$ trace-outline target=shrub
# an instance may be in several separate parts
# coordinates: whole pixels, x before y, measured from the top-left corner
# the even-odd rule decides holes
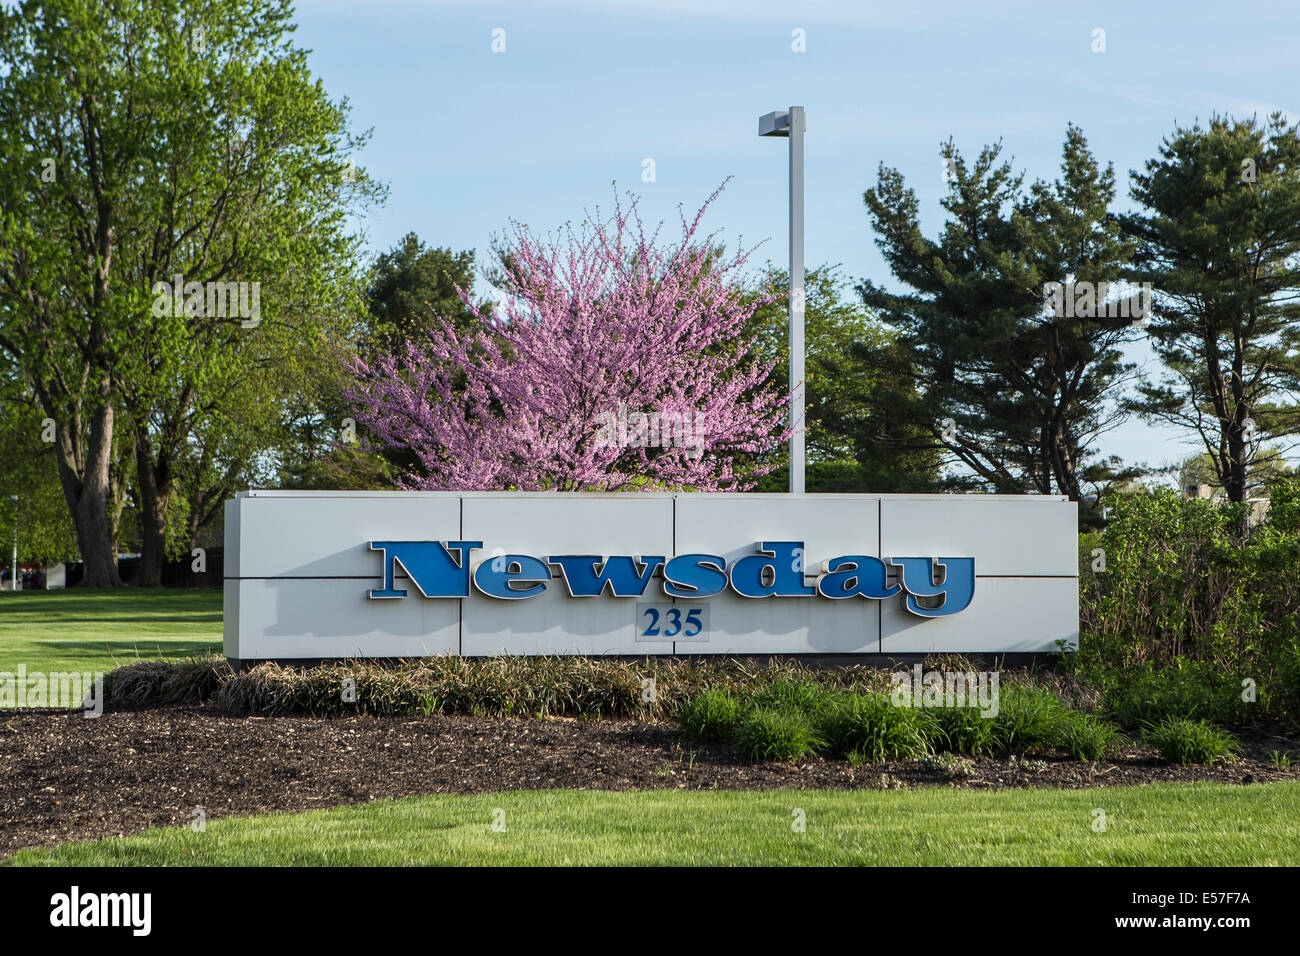
[[[979,707],[939,707],[920,710],[923,726],[934,748],[974,756],[991,753],[995,747],[995,735],[994,718],[985,717]]]
[[[814,719],[818,717],[834,706],[836,696],[834,692],[807,679],[783,678],[749,695],[748,702],[753,708],[794,710]]]
[[[737,746],[742,755],[752,761],[771,760],[793,761],[811,754],[821,745],[809,717],[800,711],[790,708],[758,707],[748,712],[738,726],[736,737]]]
[[[1101,536],[1084,535],[1080,541],[1080,645],[1078,665],[1092,678],[1110,680],[1118,715],[1129,722],[1176,716],[1225,721],[1240,713],[1241,676],[1255,679],[1261,705],[1300,719],[1300,694],[1288,693],[1288,651],[1300,635],[1300,478],[1288,477],[1271,485],[1268,518],[1248,528],[1248,505],[1181,498],[1172,491],[1118,495],[1110,500],[1111,512]],[[1180,672],[1190,660],[1204,666],[1218,681],[1201,680],[1202,693],[1181,686],[1165,693],[1150,685],[1129,686],[1121,676],[1132,668],[1150,668],[1149,674],[1174,665]],[[1105,572],[1092,570],[1091,550],[1097,546],[1105,551]],[[1235,682],[1235,693],[1220,696],[1219,689]],[[1175,671],[1174,684],[1191,679]]]
[[[1056,746],[1072,759],[1096,761],[1103,757],[1118,737],[1118,729],[1112,724],[1095,716],[1076,711],[1066,711],[1057,726]]]
[[[1067,710],[1058,697],[1049,690],[1030,686],[1008,686],[1000,690],[998,714],[992,719],[994,748],[1005,753],[1023,753],[1039,751],[1052,747],[1058,738],[1062,721],[1066,719]]]
[[[849,758],[855,763],[917,758],[929,752],[929,746],[918,711],[909,708],[895,707],[888,696],[881,694],[849,694],[834,700],[823,712],[817,726],[818,734],[829,754]]]
[[[1143,733],[1143,738],[1157,748],[1164,760],[1186,766],[1190,764],[1210,764],[1227,757],[1237,749],[1237,742],[1232,735],[1203,721],[1169,717],[1148,727]]]
[[[196,706],[211,698],[216,692],[222,681],[228,679],[233,673],[224,658],[204,657],[175,662],[153,661],[140,661],[116,668],[105,675],[105,695],[107,703],[114,707],[140,707],[164,705]]]
[[[183,663],[141,662],[111,671],[105,678],[109,706],[114,705],[114,684],[117,702],[129,706],[213,703],[234,713],[339,715],[359,713],[390,714],[456,714],[646,718],[674,717],[687,702],[709,687],[726,687],[737,696],[764,693],[771,704],[793,703],[811,710],[823,705],[826,692],[877,690],[888,685],[888,676],[868,663],[821,670],[780,658],[763,664],[731,658],[696,661],[650,658],[634,661],[569,656],[468,658],[437,656],[400,661],[338,661],[311,668],[265,664],[247,668],[236,676],[222,657]],[[350,677],[356,683],[356,701],[342,700],[342,682]],[[654,693],[646,694],[647,681],[653,681]]]
[[[735,733],[741,718],[741,704],[728,688],[708,688],[683,706],[679,714],[679,721],[688,734],[698,740],[730,740]]]
[[[1275,709],[1290,716],[1293,724],[1300,727],[1300,628],[1295,637],[1290,639],[1287,646],[1279,656],[1277,680],[1266,689],[1270,705]]]
[[[1125,727],[1144,725],[1170,717],[1228,722],[1244,716],[1241,679],[1208,662],[1178,658],[1171,664],[1158,670],[1149,664],[1099,676],[1098,681],[1102,686],[1107,710]]]

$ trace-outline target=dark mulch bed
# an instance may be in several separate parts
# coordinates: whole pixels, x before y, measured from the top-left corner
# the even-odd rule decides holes
[[[1060,759],[1027,760],[980,758],[947,768],[919,760],[853,768],[845,762],[814,759],[798,764],[751,764],[739,759],[726,746],[693,744],[673,725],[630,722],[453,717],[385,718],[226,717],[206,709],[173,708],[110,713],[88,720],[80,712],[10,711],[0,715],[0,856],[24,847],[127,834],[153,826],[188,825],[195,807],[202,807],[209,819],[226,815],[311,809],[405,795],[555,788],[623,790],[650,789],[894,788],[933,785],[992,789],[1035,786],[1071,788],[1164,781],[1219,781],[1243,784],[1297,778],[1296,772],[1278,772],[1267,759],[1271,750],[1295,749],[1277,727],[1259,727],[1241,735],[1245,754],[1236,764],[1183,768],[1160,764],[1150,749],[1137,744],[1110,762],[1093,765]]]

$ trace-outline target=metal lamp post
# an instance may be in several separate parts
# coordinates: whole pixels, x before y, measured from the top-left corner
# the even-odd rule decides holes
[[[790,418],[791,425],[789,493],[802,494],[805,490],[804,379],[804,152],[805,112],[803,107],[793,106],[786,110],[775,111],[759,117],[759,136],[787,137],[789,141],[789,243],[790,247],[789,300],[790,383],[791,387]]]

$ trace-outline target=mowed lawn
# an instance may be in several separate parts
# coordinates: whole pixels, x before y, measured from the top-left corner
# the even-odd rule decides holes
[[[209,819],[203,833],[187,827],[149,831],[138,836],[21,852],[5,861],[12,865],[649,865],[1099,865],[1292,866],[1300,864],[1300,782],[1261,785],[1169,784],[1090,790],[967,791],[943,788],[903,791],[643,792],[525,791],[486,795],[421,797],[298,814]],[[1103,811],[1105,830],[1094,829]]]
[[[0,593],[0,672],[15,673],[21,663],[29,671],[110,671],[113,667],[141,659],[182,658],[221,650],[222,598],[221,590],[139,590],[127,588],[104,591],[78,589]]]

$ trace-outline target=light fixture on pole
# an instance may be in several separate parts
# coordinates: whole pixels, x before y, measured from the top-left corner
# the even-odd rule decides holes
[[[790,254],[789,275],[790,415],[791,436],[790,440],[789,487],[790,493],[801,494],[805,492],[804,377],[804,136],[806,125],[804,107],[793,106],[786,110],[775,111],[759,117],[759,136],[787,137],[789,141],[789,234]]]

